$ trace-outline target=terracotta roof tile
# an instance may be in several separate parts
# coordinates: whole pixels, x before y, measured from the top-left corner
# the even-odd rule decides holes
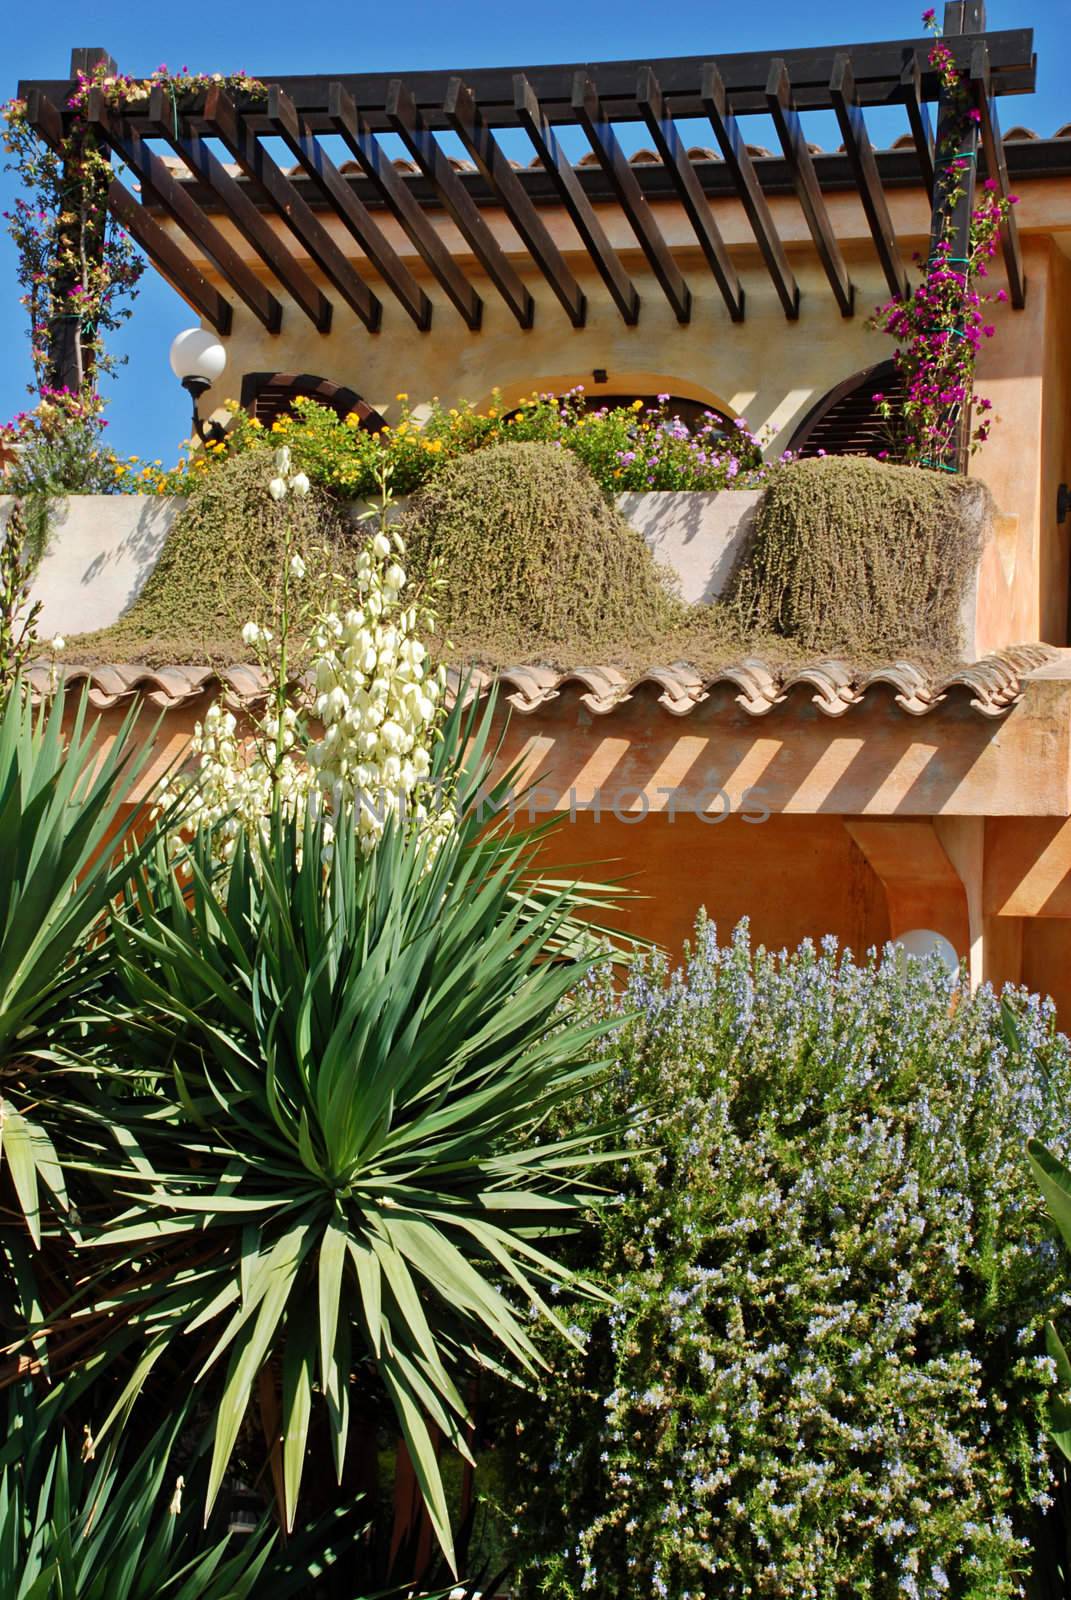
[[[1056,657],[1057,651],[1043,643],[1014,646],[936,677],[916,663],[902,659],[866,672],[858,672],[843,660],[827,659],[784,671],[757,657],[745,657],[704,678],[685,663],[653,668],[632,678],[613,666],[576,667],[565,672],[537,664],[469,673],[466,697],[481,696],[496,681],[509,704],[519,713],[530,716],[560,697],[576,696],[590,713],[603,717],[635,697],[646,694],[673,717],[687,715],[724,685],[735,691],[735,703],[751,716],[764,716],[787,701],[811,702],[825,717],[842,717],[881,690],[891,690],[894,702],[909,715],[927,715],[945,701],[963,694],[972,708],[987,717],[1000,717],[1021,697],[1025,676]],[[166,712],[214,692],[235,708],[255,705],[265,698],[267,686],[263,673],[255,666],[239,665],[219,669],[185,666],[156,668],[125,664],[88,667],[71,664],[63,669],[63,678],[72,689],[88,682],[91,706],[102,711],[139,697]],[[50,666],[38,663],[30,671],[31,688],[38,701],[50,694]],[[459,669],[450,669],[450,696],[455,699],[463,682]]]

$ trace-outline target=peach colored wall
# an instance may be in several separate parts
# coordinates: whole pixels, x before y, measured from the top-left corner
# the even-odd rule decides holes
[[[630,894],[606,921],[661,944],[675,960],[691,934],[698,911],[704,907],[726,942],[741,917],[750,917],[753,941],[777,949],[832,933],[859,956],[891,935],[883,886],[838,817],[777,817],[756,825],[733,815],[714,825],[685,814],[671,824],[667,817],[653,815],[629,825],[606,815],[597,824],[590,813],[579,813],[574,823],[565,818],[549,835],[541,859],[558,871],[565,866],[578,877],[619,881]]]

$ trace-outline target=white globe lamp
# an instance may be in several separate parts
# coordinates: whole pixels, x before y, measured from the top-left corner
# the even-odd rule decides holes
[[[226,368],[227,354],[224,345],[208,330],[198,327],[187,329],[179,333],[172,342],[169,354],[171,368],[191,397],[193,404],[193,428],[202,443],[219,442],[224,436],[225,430],[219,423],[203,423],[198,415],[197,402]]]
[[[951,975],[959,972],[960,958],[953,944],[943,934],[931,929],[912,929],[896,937],[891,943],[904,955],[924,959],[933,956],[937,957],[942,967]]]

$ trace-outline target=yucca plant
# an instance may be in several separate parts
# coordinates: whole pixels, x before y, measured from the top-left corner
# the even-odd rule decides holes
[[[272,817],[269,849],[238,849],[221,890],[206,839],[195,841],[181,885],[162,852],[141,878],[135,911],[115,920],[114,948],[124,1000],[103,1010],[108,1044],[121,1043],[127,1070],[152,1080],[151,1096],[119,1116],[133,1209],[94,1235],[97,1246],[142,1257],[144,1271],[111,1296],[117,1318],[145,1342],[113,1416],[123,1416],[163,1355],[185,1347],[198,1381],[218,1386],[206,1504],[213,1506],[254,1391],[269,1412],[278,1406],[276,1475],[283,1525],[293,1525],[314,1412],[325,1412],[336,1471],[341,1478],[353,1397],[388,1396],[443,1550],[451,1557],[451,1532],[433,1435],[464,1455],[469,1418],[461,1381],[482,1368],[529,1376],[539,1361],[527,1324],[534,1314],[559,1322],[545,1290],[592,1292],[557,1261],[554,1238],[574,1225],[591,1168],[606,1157],[607,1130],[587,1129],[566,1139],[549,1130],[555,1109],[582,1094],[597,1072],[600,1026],[578,1025],[560,1008],[569,991],[609,954],[583,935],[575,910],[591,896],[531,878],[532,837],[486,824],[473,800],[486,776],[487,721],[476,731],[454,718],[444,760],[462,814],[437,851],[399,822],[364,856],[352,815],[337,814],[329,853],[323,819]]]
[[[7,1437],[0,1451],[0,1591],[6,1600],[283,1600],[312,1593],[317,1579],[340,1554],[339,1516],[283,1547],[266,1520],[252,1532],[233,1534],[218,1519],[206,1530],[199,1501],[186,1477],[199,1467],[183,1450],[182,1438],[188,1407],[183,1403],[137,1452],[116,1435],[96,1449],[88,1432],[81,1439],[67,1419],[47,1421],[25,1385],[9,1392]],[[352,1515],[344,1537],[352,1540]]]

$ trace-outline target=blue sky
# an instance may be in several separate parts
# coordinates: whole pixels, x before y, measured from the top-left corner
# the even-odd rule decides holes
[[[81,0],[52,0],[43,8],[14,0],[6,12],[0,98],[13,95],[18,77],[65,77],[71,47],[103,45],[127,73],[146,74],[162,63],[196,72],[245,70],[264,78],[303,73],[534,64],[543,61],[650,57],[788,48],[915,35],[922,5],[861,7],[846,0],[826,0],[821,6],[766,0],[760,5],[725,4],[725,0],[538,0],[404,0],[389,6],[293,6],[292,0],[236,0],[194,7],[105,0],[87,8]],[[197,319],[167,285],[149,268],[134,313],[116,344],[130,359],[109,389],[110,444],[120,452],[173,461],[188,430],[188,404],[166,365],[172,335]],[[1071,91],[1060,78],[1071,32],[1071,0],[990,0],[989,28],[1032,25],[1039,59],[1037,95],[1003,102],[1002,123],[1023,122],[1045,135],[1071,119]],[[23,408],[30,376],[24,314],[18,303],[13,250],[5,234],[0,243],[0,418]],[[8,208],[13,192],[11,175],[0,173],[0,211]],[[901,127],[872,122],[877,143],[895,137]],[[838,144],[832,128],[813,134],[824,144]],[[769,142],[757,123],[751,137]]]

